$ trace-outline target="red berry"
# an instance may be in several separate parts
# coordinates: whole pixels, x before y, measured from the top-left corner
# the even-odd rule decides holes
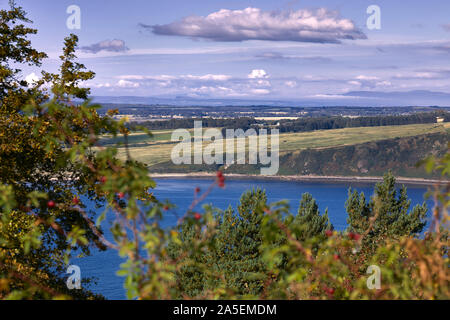
[[[104,184],[105,182],[106,184],[107,178],[104,176],[103,176],[100,178],[100,182]]]
[[[195,212],[194,217],[196,220],[200,220],[201,218],[201,214],[197,213],[196,214]]]
[[[124,193],[123,192],[119,192],[117,195],[119,199],[123,199],[124,197]]]
[[[333,233],[331,230],[327,230],[326,229],[325,234],[327,237],[330,237],[334,234]]]
[[[332,288],[325,287],[324,290],[327,294],[331,295],[334,294],[335,290]]]
[[[334,288],[329,288],[328,291],[329,294],[332,295],[334,294],[335,290]]]
[[[78,197],[74,197],[72,200],[72,201],[74,205],[78,205],[80,203],[80,199]]]
[[[336,261],[340,259],[340,258],[339,254],[334,254],[333,257],[335,261],[336,259]]]
[[[198,187],[195,188],[195,193],[200,193],[201,189]]]
[[[350,232],[348,235],[348,236],[350,239],[358,241],[359,240],[361,236],[360,235],[356,233]]]
[[[168,209],[169,211],[169,206],[165,205],[163,208],[163,210],[167,211]]]
[[[217,181],[218,185],[220,188],[224,188],[225,184],[225,177],[224,177],[222,172],[220,171],[218,171],[217,174]]]
[[[50,209],[51,208],[55,207],[55,202],[53,200],[49,200],[51,201],[48,201],[47,205]]]

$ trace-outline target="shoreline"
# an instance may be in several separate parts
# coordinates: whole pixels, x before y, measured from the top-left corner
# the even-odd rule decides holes
[[[373,183],[382,181],[383,177],[369,176],[321,176],[313,175],[303,176],[299,175],[269,176],[254,175],[248,174],[225,174],[225,178],[232,180],[243,180],[247,179],[258,180],[288,181],[319,182],[358,182]],[[156,173],[154,174],[150,174],[150,177],[158,179],[169,179],[171,178],[188,179],[194,178],[199,179],[206,179],[215,178],[216,174],[214,173]],[[450,183],[448,180],[442,180],[418,178],[396,177],[397,183],[413,185],[423,185],[428,186],[436,184],[441,184]]]

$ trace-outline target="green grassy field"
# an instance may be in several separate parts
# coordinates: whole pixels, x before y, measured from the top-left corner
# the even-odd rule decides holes
[[[152,144],[159,141],[170,141],[172,130],[161,130],[159,131],[152,131],[152,136],[150,137],[145,133],[139,132],[131,133],[128,138],[129,144]],[[102,139],[101,144],[106,146],[107,145],[109,146],[124,142],[123,136],[113,137],[108,137],[106,136]]]
[[[279,140],[280,144],[280,154],[295,151],[307,149],[319,149],[358,144],[374,141],[442,132],[448,132],[450,129],[450,123],[444,123],[438,124],[420,124],[396,126],[368,127],[349,128],[330,130],[321,130],[309,132],[280,134]],[[131,156],[135,159],[143,162],[150,166],[159,163],[169,161],[172,149],[179,142],[171,142],[171,136],[172,130],[162,130],[152,132],[154,137],[149,137],[147,134],[138,132],[130,135],[129,140]],[[105,145],[111,145],[123,142],[123,137],[111,138],[105,137],[101,143]],[[125,153],[124,149],[119,144],[119,157],[124,157]],[[215,143],[221,143],[225,146],[225,140],[219,140]]]

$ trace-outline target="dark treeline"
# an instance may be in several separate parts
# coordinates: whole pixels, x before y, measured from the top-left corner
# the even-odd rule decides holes
[[[437,117],[443,117],[445,122],[450,121],[450,113],[445,111],[438,111],[434,112],[418,113],[409,115],[391,116],[382,115],[378,116],[370,116],[353,118],[340,116],[326,117],[314,117],[302,118],[295,120],[281,120],[277,121],[259,120],[248,117],[229,119],[205,118],[174,119],[162,121],[148,121],[139,123],[139,126],[143,126],[150,130],[173,129],[184,128],[188,129],[194,127],[194,121],[202,121],[202,127],[221,127],[227,129],[241,129],[246,130],[250,128],[254,128],[258,129],[265,128],[277,128],[282,132],[304,132],[318,130],[336,129],[354,127],[365,127],[380,126],[399,125],[416,124],[435,123]],[[130,125],[131,130],[138,128],[138,124],[134,123]]]
[[[264,124],[264,121],[258,121],[253,118],[245,117],[240,118],[228,119],[206,118],[195,118],[175,119],[159,121],[149,121],[138,123],[140,124],[133,123],[130,125],[131,129],[135,129],[139,126],[143,126],[151,130],[171,129],[186,128],[184,129],[194,128],[194,121],[201,121],[203,127],[220,127],[233,129],[240,128],[245,130],[259,124]]]
[[[435,123],[437,117],[442,117],[446,122],[450,120],[450,113],[443,111],[441,112],[417,113],[416,114],[396,116],[376,116],[352,118],[346,117],[331,117],[309,118],[305,118],[281,122],[279,128],[281,132],[301,132],[319,130],[336,129],[354,127],[365,127],[380,126],[399,125],[416,124]]]

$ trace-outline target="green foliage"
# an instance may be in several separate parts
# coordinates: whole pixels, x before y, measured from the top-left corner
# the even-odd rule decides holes
[[[29,23],[24,11],[11,1],[9,10],[0,10],[1,24],[0,81],[0,184],[8,186],[10,200],[15,198],[14,205],[1,212],[0,233],[0,274],[23,273],[23,277],[7,283],[13,295],[17,290],[27,288],[28,283],[24,279],[32,278],[34,282],[45,288],[51,287],[61,293],[69,294],[79,298],[94,297],[87,291],[68,291],[64,281],[65,265],[70,250],[84,254],[89,254],[91,245],[103,248],[98,236],[88,228],[88,221],[72,206],[74,197],[83,195],[92,200],[99,199],[90,188],[91,175],[81,168],[73,161],[65,150],[68,141],[59,139],[55,134],[61,126],[70,133],[72,142],[78,141],[87,136],[81,114],[89,114],[100,123],[100,119],[93,108],[79,107],[72,107],[54,99],[46,105],[42,103],[48,96],[40,87],[46,82],[45,78],[34,85],[18,79],[21,72],[19,68],[11,68],[12,63],[18,66],[24,64],[39,66],[46,55],[32,48],[28,35],[37,33],[35,29],[25,27],[21,22]],[[66,39],[66,46],[62,58],[66,65],[74,64],[73,48],[76,44],[76,37],[72,36]],[[73,85],[87,78],[80,75],[80,70],[61,68],[62,76],[52,75],[53,78],[71,79]],[[72,89],[55,81],[51,86],[53,90],[72,97]],[[32,290],[20,297],[46,297]],[[87,149],[84,156],[93,157]],[[51,200],[56,205],[50,206],[46,203]],[[92,212],[86,215],[93,216]],[[80,69],[85,67],[78,65]]]
[[[264,191],[258,189],[244,193],[241,197],[236,214],[231,207],[223,212],[219,212],[215,217],[217,226],[212,242],[207,251],[186,256],[185,261],[190,261],[182,269],[178,276],[178,282],[183,293],[193,297],[197,296],[204,290],[218,283],[214,273],[223,275],[226,289],[231,291],[240,296],[259,293],[263,287],[262,279],[266,271],[261,258],[260,248],[262,243],[261,222],[266,205],[267,197]],[[198,230],[187,221],[181,225],[180,239],[183,243],[178,246],[172,243],[169,247],[173,259],[186,252],[187,248],[192,247],[195,240],[199,238]],[[200,265],[206,265],[214,272],[209,274],[198,267]]]
[[[181,270],[177,275],[177,281],[180,292],[191,297],[201,296],[206,290],[210,290],[221,284],[226,290],[240,297],[261,295],[267,282],[273,275],[265,260],[262,253],[264,245],[275,248],[285,245],[287,241],[286,236],[281,232],[269,239],[264,238],[264,228],[262,223],[268,207],[266,192],[259,189],[243,192],[236,213],[231,206],[225,211],[220,211],[215,215],[216,227],[210,244],[200,252],[194,252],[190,250],[200,238],[199,230],[189,220],[180,226],[180,244],[170,243],[169,248],[171,259],[183,256]],[[326,213],[321,216],[316,201],[308,192],[302,195],[297,215],[290,215],[286,206],[284,217],[280,218],[287,226],[298,241],[304,242],[313,238],[317,243],[325,241],[325,231],[333,228]],[[276,268],[293,268],[285,265],[288,259],[286,255],[280,255],[276,260]]]
[[[14,1],[9,1],[10,6],[10,10],[0,10],[0,102],[0,111],[3,115],[7,112],[14,113],[27,102],[30,96],[38,94],[36,89],[42,82],[35,85],[30,84],[23,80],[19,79],[21,69],[12,67],[14,65],[25,64],[31,66],[40,66],[43,59],[47,57],[46,53],[35,50],[28,39],[29,35],[36,34],[37,30],[23,25],[31,22],[27,17],[23,9],[15,5]]]
[[[179,238],[172,240],[168,246],[168,250],[170,258],[178,261],[180,265],[180,269],[177,273],[177,289],[182,299],[183,295],[193,297],[200,295],[207,287],[207,280],[208,282],[207,271],[202,266],[209,262],[207,260],[208,254],[203,251],[190,251],[195,245],[195,241],[200,239],[198,229],[195,225],[188,221],[187,221],[181,225],[180,230]]]
[[[348,230],[362,234],[368,232],[366,238],[371,240],[386,237],[392,238],[406,235],[413,236],[417,235],[422,231],[426,224],[425,218],[427,210],[426,203],[416,206],[408,213],[411,203],[407,196],[407,189],[403,184],[398,192],[396,188],[396,179],[390,172],[384,175],[382,183],[377,183],[375,187],[374,194],[367,204],[364,193],[359,194],[354,190],[349,189],[348,198],[346,205],[346,209],[349,215],[347,221],[349,226]]]
[[[91,71],[83,71],[86,69],[84,65],[75,61],[76,57],[75,52],[76,46],[78,42],[78,37],[72,33],[70,36],[65,39],[63,53],[60,57],[61,63],[60,74],[51,74],[43,71],[44,78],[46,82],[53,83],[53,93],[56,99],[66,101],[76,98],[86,100],[90,92],[90,88],[80,88],[79,85],[81,81],[85,81],[93,79],[96,75]]]
[[[304,241],[311,238],[319,236],[325,237],[325,230],[334,230],[328,217],[328,210],[326,210],[324,214],[321,216],[315,199],[308,192],[302,195],[299,207],[298,212],[289,228],[293,229],[293,233],[299,241]]]
[[[227,281],[230,287],[234,289],[237,293],[242,295],[259,293],[262,289],[265,267],[260,258],[260,247],[262,242],[261,223],[264,212],[266,206],[267,198],[265,191],[258,189],[244,193],[241,197],[240,202],[237,208],[237,214],[230,216],[231,223],[233,227],[230,233],[222,232],[222,237],[218,240],[226,244],[224,255],[220,262],[226,275]],[[227,223],[224,224],[226,229]]]
[[[124,121],[117,122],[112,119],[113,111],[102,117],[97,114],[98,107],[86,101],[76,104],[71,99],[86,99],[89,91],[78,87],[80,81],[91,79],[94,74],[75,62],[74,50],[77,40],[75,36],[67,37],[59,76],[44,73],[44,81],[51,81],[52,100],[44,102],[46,93],[38,88],[43,82],[30,89],[21,81],[15,81],[21,70],[11,68],[11,63],[39,64],[44,55],[34,50],[26,37],[36,31],[11,22],[28,22],[23,11],[12,3],[10,10],[1,10],[0,89],[1,98],[0,115],[0,299],[100,298],[85,290],[70,291],[66,288],[63,276],[65,264],[77,253],[89,254],[91,246],[113,250],[126,259],[117,273],[123,277],[128,299],[169,299],[191,297],[214,299],[224,298],[347,299],[448,299],[450,285],[448,249],[448,180],[444,183],[445,189],[437,189],[433,195],[437,204],[434,208],[431,227],[423,239],[414,237],[423,229],[426,206],[418,206],[408,212],[410,205],[404,186],[397,195],[394,176],[387,174],[367,204],[364,195],[349,191],[348,207],[350,232],[333,232],[327,214],[320,215],[317,205],[310,195],[303,195],[297,216],[292,215],[286,202],[268,204],[265,192],[258,189],[243,193],[236,212],[230,208],[223,212],[206,205],[202,213],[189,210],[181,220],[180,230],[161,228],[161,219],[173,205],[159,202],[150,192],[156,186],[145,165],[132,159],[127,144],[129,132]],[[378,290],[367,289],[363,267],[369,264],[380,265],[383,277],[382,289]],[[125,139],[126,160],[117,159],[117,148],[100,145],[100,137],[106,135],[116,138],[120,133]],[[93,223],[94,213],[86,211],[81,196],[105,205],[106,209]],[[447,180],[449,156],[441,160],[431,159],[426,168],[438,170]],[[99,226],[109,213],[113,213],[111,226],[112,240],[105,239]],[[209,189],[194,199],[192,209],[216,186],[223,186],[224,178],[221,172]]]

